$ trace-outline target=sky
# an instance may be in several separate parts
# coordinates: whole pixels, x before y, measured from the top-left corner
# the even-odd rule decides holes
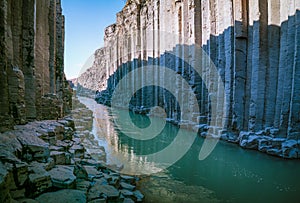
[[[122,10],[126,1],[122,0],[62,0],[63,13],[65,16],[65,72],[68,80],[69,79],[77,78],[81,70],[85,66],[90,66],[85,63],[90,59],[88,63],[92,63],[92,56],[95,50],[103,46],[104,28],[116,22],[116,13]]]

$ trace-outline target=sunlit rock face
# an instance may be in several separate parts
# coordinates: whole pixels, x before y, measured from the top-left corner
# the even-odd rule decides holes
[[[300,17],[300,2],[296,0],[285,1],[275,0],[253,1],[237,0],[231,1],[203,0],[199,1],[189,0],[176,1],[170,0],[149,0],[147,1],[128,1],[122,11],[117,14],[116,23],[107,27],[105,31],[105,46],[102,55],[95,60],[106,62],[98,63],[97,74],[101,72],[101,76],[95,77],[94,69],[87,71],[84,76],[91,80],[87,86],[91,88],[91,83],[100,85],[97,90],[101,90],[106,87],[103,97],[99,96],[97,101],[110,104],[109,100],[120,79],[124,78],[129,72],[138,68],[153,65],[164,66],[175,71],[178,75],[184,78],[193,89],[199,105],[199,111],[194,110],[195,105],[185,91],[177,91],[173,98],[168,92],[155,87],[147,87],[134,95],[130,107],[138,112],[142,112],[149,107],[160,106],[164,108],[169,120],[181,124],[185,127],[197,129],[198,124],[212,124],[211,105],[217,105],[215,123],[218,127],[214,131],[222,134],[222,138],[236,143],[246,138],[241,131],[251,131],[260,136],[299,140],[300,131],[300,41],[300,29],[299,25]],[[220,77],[220,81],[212,80],[212,72],[204,58],[195,51],[195,45],[199,45],[206,53],[215,66]],[[132,88],[149,80],[148,74],[133,75],[130,83],[127,88]],[[183,98],[184,103],[188,105],[189,112],[181,112],[176,102],[177,98]],[[205,65],[201,67],[200,73],[201,77],[194,77],[192,68],[201,60]],[[165,74],[154,74],[154,79],[162,84],[170,82]],[[209,88],[215,88],[216,99],[215,103],[211,103],[211,96],[208,92]],[[219,91],[219,87],[215,87],[217,81],[224,86],[224,95]],[[265,139],[258,138],[257,143],[265,143]],[[173,80],[175,86],[181,87],[177,80]],[[121,106],[126,90],[119,100]],[[165,52],[170,51],[171,55]]]
[[[93,65],[78,77],[76,82],[78,83],[85,88],[95,91],[98,90],[102,91],[102,90],[106,89],[106,81],[107,77],[106,68],[102,68],[106,66],[106,55],[105,48],[101,48],[97,50],[96,50],[94,54],[94,60]]]
[[[64,74],[64,65],[63,61],[64,53],[64,17],[62,14],[61,4],[60,0],[52,0],[54,1],[42,0],[37,1],[29,0],[22,1],[6,0],[2,0],[0,12],[0,26],[1,38],[0,45],[1,49],[0,58],[0,95],[1,99],[0,104],[0,131],[4,131],[15,124],[25,124],[28,120],[43,119],[53,119],[64,116],[64,112],[70,110],[70,97],[68,87]]]

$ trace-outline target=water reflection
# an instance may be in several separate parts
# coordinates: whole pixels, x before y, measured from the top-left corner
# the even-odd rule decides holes
[[[143,191],[146,195],[146,202],[213,202],[217,201],[236,202],[298,202],[300,190],[300,160],[286,160],[260,153],[256,151],[244,150],[233,144],[223,142],[219,142],[217,146],[211,155],[203,161],[198,161],[198,156],[203,140],[202,138],[197,138],[188,153],[181,159],[167,170],[151,176],[142,180],[140,186]],[[110,115],[107,107],[97,104],[92,99],[80,98],[81,102],[87,105],[94,113],[93,132],[96,136],[100,145],[104,146],[107,153],[107,162],[110,164],[124,164],[125,171],[135,171],[146,164],[147,170],[152,171],[159,170],[156,165],[146,160],[137,159],[137,155],[144,154],[148,154],[164,148],[173,140],[177,133],[178,129],[174,125],[167,124],[160,135],[152,140],[140,141],[130,138],[123,134],[116,128],[111,120],[113,115]],[[142,125],[143,122],[147,122],[147,118],[137,115],[131,115],[137,125]]]

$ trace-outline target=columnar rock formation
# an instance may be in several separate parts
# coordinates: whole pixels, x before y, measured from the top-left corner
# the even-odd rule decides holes
[[[105,48],[101,48],[97,50],[96,50],[94,54],[94,61],[92,67],[91,67],[83,73],[78,78],[76,82],[80,84],[84,87],[88,89],[96,91],[97,90],[103,91],[106,87],[106,81],[107,77],[106,73],[106,69],[101,67],[105,67],[106,63],[105,52]]]
[[[207,91],[209,87],[214,86],[216,82],[211,80],[212,73],[207,65],[201,68],[201,80],[195,80],[190,64],[196,64],[197,60],[206,60],[197,58],[194,46],[199,45],[207,54],[216,67],[224,85],[225,96],[217,101],[219,116],[223,118],[223,129],[215,129],[223,135],[224,139],[234,140],[243,131],[284,139],[276,140],[281,142],[285,139],[299,140],[300,134],[300,45],[300,2],[296,0],[254,0],[250,1],[242,0],[175,0],[143,0],[141,1],[128,1],[122,11],[117,14],[117,22],[105,29],[105,52],[102,56],[106,62],[98,68],[107,73],[102,75],[108,79],[107,86],[107,91],[113,91],[119,80],[128,74],[131,70],[148,65],[154,65],[165,66],[174,70],[188,81],[195,91],[200,108],[200,112],[193,112],[193,104],[189,103],[189,96],[179,91],[175,97],[185,98],[191,110],[190,115],[183,119],[182,114],[178,113],[178,108],[173,100],[165,91],[155,87],[148,87],[135,95],[134,106],[143,107],[158,105],[166,109],[169,119],[181,124],[187,123],[191,126],[210,121],[210,96]],[[129,88],[150,79],[144,74],[133,77]],[[160,81],[162,85],[168,78],[163,74],[157,74],[154,79]],[[169,51],[178,57],[171,56],[164,51]],[[94,83],[104,82],[97,77]],[[294,145],[299,145],[296,140]],[[149,93],[155,96],[149,97]],[[153,100],[149,104],[149,98]]]
[[[63,58],[64,50],[64,17],[62,14],[61,4],[60,0],[26,0],[22,1],[18,0],[1,0],[0,21],[0,30],[1,34],[0,49],[0,98],[0,131],[4,131],[16,124],[23,124],[30,120],[41,119],[56,119],[63,116],[64,112],[68,111],[70,102],[70,92],[64,74]]]

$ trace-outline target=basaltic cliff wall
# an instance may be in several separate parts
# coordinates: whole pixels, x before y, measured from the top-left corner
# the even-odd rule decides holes
[[[60,0],[0,0],[0,51],[0,98],[0,132],[8,129],[17,124],[23,124],[30,120],[52,119],[56,119],[63,116],[65,112],[69,111],[71,103],[69,87],[64,76],[64,17],[62,14],[61,4]]]
[[[98,77],[88,77],[92,72],[88,71],[78,78],[86,77],[84,87],[96,90],[107,89],[96,99],[101,103],[110,104],[109,97],[113,92],[120,79],[136,68],[151,64],[169,67],[174,70],[186,80],[195,90],[200,108],[199,112],[193,112],[194,104],[190,103],[189,96],[179,91],[175,96],[185,98],[191,110],[184,118],[174,99],[165,91],[155,87],[149,87],[134,96],[131,108],[141,112],[151,106],[160,106],[165,109],[169,120],[187,128],[204,130],[207,126],[198,124],[207,124],[211,123],[210,110],[210,96],[207,91],[208,87],[215,85],[216,81],[211,80],[209,67],[202,67],[201,80],[194,80],[193,71],[181,58],[187,59],[191,63],[199,59],[195,53],[195,45],[199,45],[207,54],[216,67],[224,86],[225,96],[217,99],[217,113],[223,127],[214,129],[215,133],[221,135],[223,139],[238,143],[243,147],[256,149],[280,156],[298,157],[300,131],[300,11],[300,1],[294,0],[189,0],[144,0],[140,1],[128,1],[122,11],[118,13],[116,23],[107,27],[105,31],[103,54],[95,58],[103,63],[90,69],[102,74]],[[142,84],[148,75],[136,75],[132,78],[131,85],[137,85],[137,78]],[[163,82],[169,79],[162,74],[157,74],[154,79]],[[288,141],[289,146],[298,146],[292,150],[282,143]],[[179,57],[170,56],[165,50],[170,51]],[[203,131],[202,136],[208,135]],[[90,84],[102,84],[94,86]]]

